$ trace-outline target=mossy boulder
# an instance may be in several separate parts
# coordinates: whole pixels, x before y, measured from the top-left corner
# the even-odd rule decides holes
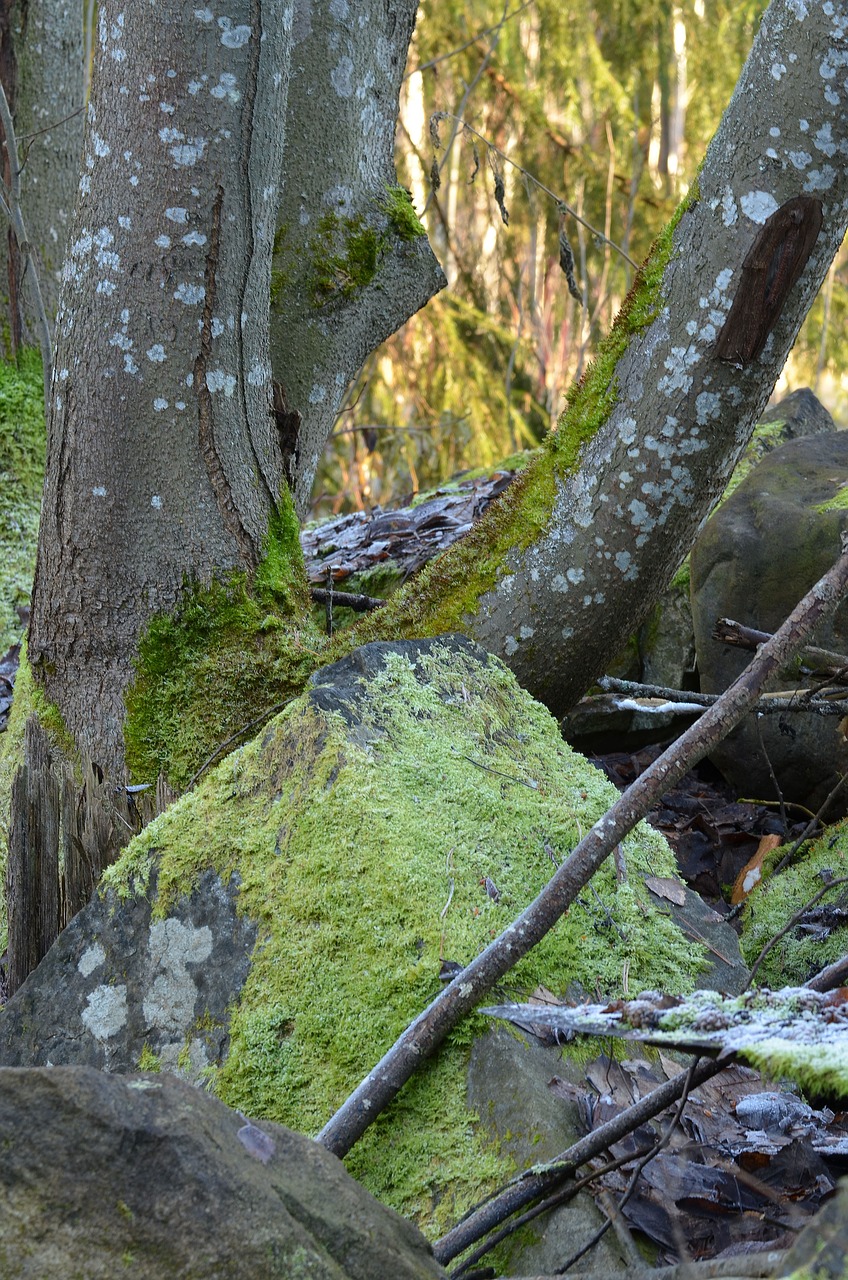
[[[415,642],[371,644],[317,673],[306,693],[136,838],[106,876],[97,894],[0,1014],[0,1062],[9,1065],[83,1063],[122,1072],[158,1065],[180,1071],[244,1112],[314,1134],[409,1022],[439,992],[442,961],[468,962],[519,913],[617,795],[602,773],[564,745],[552,716],[520,688],[503,664],[460,636]],[[642,825],[622,845],[626,879],[606,866],[537,949],[511,972],[506,989],[520,997],[542,982],[555,992],[617,993],[649,987],[690,991],[711,957],[696,940],[704,930],[677,927],[667,899],[653,898],[643,878],[674,876],[674,857],[660,834]],[[467,1019],[353,1151],[347,1167],[379,1197],[435,1234],[515,1168],[509,1150],[493,1144],[465,1103],[469,1048],[487,1024],[481,1016]]]
[[[691,554],[692,603],[701,687],[705,692],[720,692],[733,682],[750,660],[749,652],[721,644],[711,637],[717,619],[726,617],[761,631],[774,632],[839,555],[841,534],[848,528],[848,433],[835,433],[791,441],[765,457],[708,521]],[[848,746],[838,727],[838,717],[823,717],[793,709],[779,716],[749,717],[714,752],[711,757],[729,781],[750,797],[776,799],[772,768],[785,798],[816,811],[848,768]],[[842,604],[832,619],[819,629],[812,643],[840,654],[848,652],[848,605]],[[799,682],[782,675],[773,682],[771,688],[801,688]]]

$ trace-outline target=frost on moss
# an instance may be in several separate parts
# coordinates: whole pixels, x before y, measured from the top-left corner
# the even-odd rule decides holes
[[[45,441],[44,394],[40,355],[34,350],[23,350],[16,363],[0,362],[0,490],[2,494],[0,519],[0,654],[21,638],[23,627],[16,609],[29,604],[35,562],[41,493],[44,474]]]
[[[740,944],[747,963],[752,964],[764,946],[781,932],[790,918],[821,890],[829,879],[838,880],[848,875],[848,819],[826,830],[818,840],[809,844],[793,865],[755,889],[747,901]],[[844,927],[833,927],[823,937],[821,930],[802,928],[791,930],[781,938],[766,957],[757,975],[758,981],[773,987],[802,984],[820,969],[840,958],[846,951],[846,931]],[[839,905],[846,890],[845,884],[836,886],[819,901],[818,906]]]
[[[260,938],[240,1001],[232,1012],[230,1057],[209,1084],[230,1106],[315,1133],[403,1029],[438,994],[440,959],[468,962],[543,888],[554,868],[617,795],[603,775],[565,745],[551,716],[520,689],[504,666],[434,644],[418,658],[418,677],[406,655],[390,653],[352,719],[321,709],[317,691],[302,696],[135,840],[104,879],[124,894],[140,891],[156,858],[161,913],[211,865],[224,879],[235,871],[241,878],[240,908],[259,924]],[[473,1017],[456,1030],[447,1045],[348,1158],[351,1170],[380,1198],[437,1231],[511,1170],[508,1160],[485,1144],[464,1104],[464,1073],[469,1041],[484,1025]],[[555,991],[577,981],[589,992],[618,992],[627,970],[631,989],[653,984],[689,991],[704,957],[649,900],[641,876],[673,874],[673,856],[660,836],[643,826],[624,843],[629,882],[621,887],[607,866],[546,939],[506,979],[510,991],[529,993],[540,980]]]

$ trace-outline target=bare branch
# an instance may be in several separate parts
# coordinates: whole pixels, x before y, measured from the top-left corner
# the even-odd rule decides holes
[[[656,802],[721,741],[753,706],[767,681],[803,645],[822,620],[834,612],[848,585],[848,552],[843,552],[838,561],[804,598],[770,641],[761,648],[745,671],[710,709],[642,774],[579,843],[535,900],[415,1019],[320,1132],[317,1139],[339,1156],[346,1154],[417,1069],[437,1049],[449,1032],[522,957],[544,937],[617,845]]]

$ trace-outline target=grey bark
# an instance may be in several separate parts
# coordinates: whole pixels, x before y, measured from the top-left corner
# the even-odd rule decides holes
[[[13,994],[46,954],[58,936],[60,925],[58,864],[59,788],[51,767],[49,742],[35,716],[29,716],[25,731],[26,762],[16,771],[11,791],[11,815],[9,827],[9,851],[5,884],[8,913],[8,994]]]
[[[30,244],[35,256],[47,315],[52,323],[58,308],[62,264],[77,191],[83,135],[84,73],[81,0],[19,0],[10,7],[3,53],[3,82],[12,110],[21,153],[22,204]],[[15,280],[10,288],[10,253],[12,271],[18,273],[19,265],[14,245],[10,246],[8,228],[4,225],[0,234],[0,305],[9,321],[9,333],[31,344],[38,341],[38,329],[25,281]]]
[[[289,470],[298,513],[306,513],[316,469],[349,383],[370,353],[446,284],[425,236],[404,240],[384,210],[388,190],[397,184],[393,155],[399,93],[418,0],[296,0],[278,239],[274,265],[281,287],[271,309],[271,352],[275,378],[283,385],[292,431],[298,434]],[[327,265],[330,257],[344,259],[368,231],[380,241],[374,277],[361,284]]]
[[[547,531],[524,551],[513,551],[495,587],[481,598],[467,631],[508,663],[522,684],[554,710],[567,710],[619,651],[673,574],[720,493],[771,391],[803,319],[844,236],[848,222],[848,130],[844,7],[797,0],[773,0],[699,175],[699,197],[675,229],[673,254],[661,284],[662,302],[655,322],[632,339],[616,367],[617,403],[607,421],[584,450],[576,473],[560,481]],[[782,203],[800,193],[821,199],[825,221],[812,255],[760,357],[744,369],[717,361],[714,345],[739,284],[741,263],[763,222]]]
[[[255,567],[283,484],[282,457],[270,411],[270,367],[267,347],[268,281],[282,146],[291,8],[249,0],[232,3],[225,17],[178,3],[126,6],[105,0],[100,4],[93,89],[88,115],[80,192],[63,280],[48,435],[48,458],[28,655],[48,697],[59,706],[78,745],[111,772],[120,765],[123,700],[140,631],[153,612],[173,609],[187,579]]]

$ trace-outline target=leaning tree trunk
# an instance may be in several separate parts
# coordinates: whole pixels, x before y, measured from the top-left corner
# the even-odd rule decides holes
[[[180,3],[122,5],[102,0],[80,193],[64,276],[49,424],[47,469],[29,642],[32,671],[78,745],[110,771],[122,763],[123,700],[140,634],[153,612],[172,610],[189,582],[235,571],[252,572],[264,555],[269,526],[286,497],[280,448],[270,411],[268,284],[283,136],[290,11],[234,0],[224,17]]]
[[[34,252],[47,317],[52,324],[58,308],[62,264],[78,188],[83,135],[84,74],[82,0],[17,0],[4,6],[0,27],[0,75],[13,115],[21,156],[22,205],[28,238]],[[7,339],[12,349],[38,342],[38,319],[33,315],[30,291],[22,277],[20,256],[9,225],[4,221],[0,227],[0,307],[8,323]]]
[[[278,410],[287,426],[288,467],[299,515],[307,511],[316,468],[339,411],[346,388],[369,354],[444,286],[445,280],[406,194],[397,184],[393,155],[399,93],[419,1],[348,0],[299,0],[296,6],[281,199],[272,280],[271,352],[279,399]]]
[[[357,639],[463,630],[503,657],[526,687],[557,712],[569,708],[623,646],[672,576],[723,488],[776,381],[804,317],[842,240],[848,220],[848,119],[846,115],[844,7],[773,0],[678,225],[658,241],[594,367],[574,394],[545,455],[494,504],[477,527],[375,618],[356,630]],[[800,279],[792,285],[792,258],[801,258],[815,240]],[[791,284],[779,318],[771,296]],[[732,337],[717,343],[733,302]],[[814,239],[816,212],[815,200],[821,202],[824,223]],[[798,196],[802,198],[765,225],[774,212]],[[741,270],[747,254],[760,236],[758,250]]]

